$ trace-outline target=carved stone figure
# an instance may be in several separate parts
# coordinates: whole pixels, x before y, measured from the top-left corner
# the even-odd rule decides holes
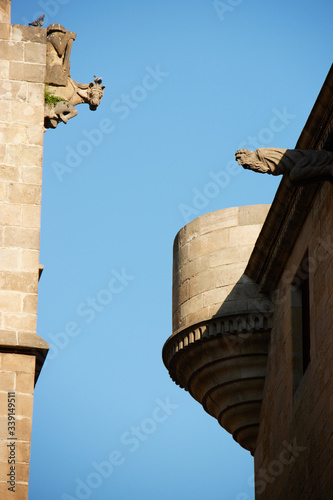
[[[89,104],[90,110],[96,110],[102,99],[104,91],[105,86],[97,83],[91,82],[88,84],[84,84],[76,82],[69,77],[67,80],[66,86],[55,86],[49,85],[49,92],[56,96],[64,99],[74,106],[83,103]]]
[[[66,124],[69,119],[77,115],[78,113],[76,109],[73,105],[66,101],[60,101],[53,106],[49,105],[45,105],[44,124],[45,128],[57,128],[58,123],[62,122]]]
[[[236,152],[236,161],[246,169],[262,173],[267,173],[275,176],[280,175],[287,175],[291,181],[299,184],[304,183],[308,180],[323,180],[327,179],[332,180],[333,174],[333,152],[318,150],[283,149],[275,148],[260,148],[253,152],[246,149],[241,149]]]
[[[55,128],[60,121],[64,123],[77,114],[75,106],[81,103],[88,103],[90,110],[96,110],[103,96],[105,85],[101,85],[102,79],[94,75],[94,80],[88,84],[84,84],[76,82],[70,77],[70,55],[73,43],[76,37],[76,34],[66,30],[61,24],[51,24],[47,29],[47,63],[46,76],[47,90],[50,95],[63,100],[53,105],[46,103],[45,110],[45,128]]]
[[[47,27],[47,45],[46,68],[46,83],[59,86],[66,86],[68,78],[70,77],[70,55],[73,43],[76,37],[76,34],[66,30],[62,25],[55,23]]]

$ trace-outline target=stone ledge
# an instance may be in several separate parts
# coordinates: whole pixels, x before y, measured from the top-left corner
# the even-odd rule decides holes
[[[27,354],[25,355],[35,356],[35,385],[43,365],[49,349],[49,345],[36,333],[24,332],[17,332],[2,330],[0,330],[0,352],[2,353]]]
[[[49,349],[49,346],[38,334],[30,332],[21,332],[4,330],[0,330],[0,350],[4,347],[12,347],[26,349],[26,348],[43,349]]]

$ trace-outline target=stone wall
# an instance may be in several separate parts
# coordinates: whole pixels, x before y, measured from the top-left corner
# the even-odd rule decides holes
[[[333,221],[332,213],[333,186],[326,181],[322,186],[302,229],[282,275],[275,297],[275,309],[261,415],[259,433],[255,455],[256,489],[256,498],[273,500],[288,499],[292,500],[297,499],[307,500],[328,498],[333,490],[333,423],[332,419],[333,405],[333,344],[332,340],[333,322]],[[296,389],[293,383],[293,378],[297,353],[293,344],[293,309],[291,285],[295,276],[300,278],[309,271],[310,321],[310,362]],[[303,259],[307,251],[309,259]]]
[[[0,445],[0,498],[5,500],[15,498],[22,500],[28,498],[29,463],[33,404],[33,396],[35,373],[35,361],[34,356],[14,353],[0,353],[0,434],[1,438]]]
[[[44,88],[46,61],[46,29],[10,24],[10,1],[0,0],[0,218],[0,499],[14,498],[13,491],[8,490],[8,475],[10,471],[8,442],[15,441],[15,498],[27,499],[33,391],[34,385],[49,346],[36,333],[38,279],[39,275],[39,250],[42,171],[44,104]],[[14,414],[15,425],[14,435],[9,433],[11,418]],[[7,405],[12,397],[15,401],[15,407]],[[16,393],[9,399],[7,393]]]

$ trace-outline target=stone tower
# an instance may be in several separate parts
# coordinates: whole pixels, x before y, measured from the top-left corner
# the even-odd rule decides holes
[[[43,136],[45,129],[55,129],[60,122],[65,123],[78,114],[75,106],[82,103],[88,104],[91,110],[96,110],[105,92],[101,77],[87,84],[79,83],[71,79],[69,57],[76,35],[55,22],[46,28],[15,25],[10,23],[11,0],[0,0],[0,139],[0,225],[0,500],[12,499],[15,491],[18,500],[26,500],[28,496],[28,484],[33,397],[34,387],[50,346],[36,334],[38,280],[42,270],[39,261],[40,221],[42,180]]]
[[[4,500],[16,498],[22,500],[28,499],[28,485],[33,399],[34,387],[48,350],[48,344],[36,334],[38,280],[41,272],[39,261],[40,222],[44,117],[44,88],[46,65],[46,29],[10,24],[11,0],[0,0],[0,193],[0,498]]]

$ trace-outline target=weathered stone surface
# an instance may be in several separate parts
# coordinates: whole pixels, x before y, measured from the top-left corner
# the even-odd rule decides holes
[[[57,128],[58,123],[62,122],[67,125],[68,120],[77,115],[78,113],[74,106],[67,101],[64,100],[59,102],[54,105],[45,105],[44,124],[45,128]]]
[[[44,352],[44,359],[49,348],[49,345],[39,336],[35,333],[23,331],[19,331],[18,334],[18,346],[23,347],[27,347],[35,349],[39,351],[39,358],[40,360]]]
[[[6,291],[0,290],[0,307],[1,311],[6,312],[17,312],[21,311],[22,305],[21,306],[22,300],[21,293],[13,292],[10,293]],[[16,267],[9,263],[11,269],[12,269]],[[1,258],[2,257],[3,253],[0,253]]]
[[[17,483],[17,486],[15,490],[15,495],[17,499],[18,500],[26,500],[28,497],[28,484],[21,483]],[[8,492],[8,487],[7,483],[1,482],[0,483],[0,498],[6,499],[5,498],[7,497],[5,496]]]
[[[14,100],[21,101],[27,101],[27,94],[28,84],[25,82],[10,81],[6,80],[2,80],[0,83],[0,99],[12,101]]]
[[[31,145],[14,145],[8,144],[6,152],[7,152],[5,160],[6,164],[15,166],[19,164],[24,167],[38,166],[41,171],[41,167],[40,167],[42,160],[43,150],[41,146]]]
[[[29,82],[40,82],[44,81],[45,77],[45,66],[42,64],[38,64],[19,62],[13,61],[11,60],[9,64],[9,78],[12,80],[17,80]]]
[[[35,357],[30,355],[24,355],[13,353],[0,353],[1,361],[1,370],[6,371],[12,371],[28,373],[33,374],[35,369]]]
[[[20,226],[22,222],[22,207],[20,204],[10,203],[11,204],[5,203],[0,203],[0,224],[7,226]]]
[[[29,472],[29,468],[28,464],[24,464],[19,463],[15,464],[15,477],[18,485],[18,480],[20,480],[20,484],[25,483],[25,487],[28,483]],[[5,477],[8,473],[8,463],[6,463],[0,462],[0,477]],[[17,497],[18,500],[23,500],[26,498],[21,496],[22,497]],[[4,500],[7,498],[5,496],[0,497]],[[15,496],[17,496],[17,492],[15,487]]]
[[[48,104],[45,108],[45,117],[44,124],[45,128],[56,128],[61,121],[65,123],[77,114],[75,106],[81,103],[88,103],[91,110],[96,110],[103,96],[105,86],[101,84],[102,79],[95,77],[94,81],[87,84],[82,84],[74,81],[70,75],[70,55],[73,43],[77,35],[67,30],[61,24],[53,23],[47,29],[47,41],[46,62],[47,66],[45,82],[48,84],[47,91],[52,95],[62,100],[54,105]]]
[[[36,271],[37,268],[38,270],[39,262],[39,250],[21,249],[21,261],[22,269],[24,269],[27,271]]]
[[[3,327],[7,330],[24,331],[34,333],[36,330],[36,326],[37,318],[36,314],[16,313],[18,314],[3,312]]]
[[[39,229],[32,228],[12,227],[5,227],[5,231],[4,236],[5,246],[10,247],[17,247],[35,250],[39,250]]]
[[[46,44],[46,36],[47,32],[46,28],[42,28],[34,29],[28,26],[18,25],[12,25],[12,34],[11,38],[13,42],[30,42],[35,43]]]
[[[12,43],[10,44],[6,41],[0,40],[0,49],[1,57],[3,60],[14,61],[23,61],[23,55],[24,57],[23,49],[23,45],[20,43]]]
[[[4,346],[6,347],[11,346],[16,346],[18,343],[18,336],[16,331],[9,331],[0,329],[0,346]],[[3,313],[0,314],[1,318],[2,318]]]
[[[205,215],[203,220],[200,216],[197,220],[200,232],[200,234],[203,234],[229,227],[233,227],[238,225],[239,213],[241,207],[232,207],[217,211]]]
[[[0,100],[0,122],[11,122],[12,120],[12,102],[10,101]]]
[[[0,0],[0,22],[9,25],[10,21],[11,9],[11,5],[10,1],[6,0]]]
[[[20,177],[20,168],[7,165],[1,165],[0,163],[0,182],[3,181],[19,181]],[[0,155],[1,153],[1,144],[0,146]],[[1,196],[0,200],[4,199]],[[3,192],[2,195],[4,195],[5,196]]]
[[[45,96],[45,85],[42,83],[35,82],[37,83],[28,83],[28,93],[27,102],[28,102],[35,105],[41,108],[41,104],[44,104]]]
[[[37,314],[37,294],[25,294],[23,298],[23,312],[26,313]]]
[[[0,78],[4,79],[8,79],[9,77],[9,61],[2,61],[1,59],[0,64]]]
[[[243,274],[244,270],[244,263],[236,263],[223,266],[217,273],[216,271],[216,277],[215,282],[217,287],[222,287],[227,286],[232,284],[236,284]]]
[[[29,373],[23,373],[21,372],[16,374],[15,387],[18,392],[25,393],[29,394],[30,392],[32,395],[34,388],[34,380]],[[22,418],[20,423],[21,425],[20,436],[23,436],[25,434],[24,429],[25,431],[24,427],[26,427],[31,424],[30,419],[26,418]]]
[[[7,198],[9,202],[17,204],[21,203],[22,204],[33,204],[37,205],[40,204],[41,196],[41,190],[40,186],[33,184],[13,183],[9,183],[7,190]]]
[[[31,104],[27,102],[23,102],[13,101],[10,105],[8,113],[8,121],[18,123],[22,123],[27,125],[34,124],[43,124],[44,107]]]
[[[30,124],[32,125],[27,125],[27,142],[30,144],[36,145],[43,146],[43,130],[44,132],[43,126],[39,124],[38,125]]]
[[[10,26],[8,23],[0,22],[0,39],[9,40],[10,36],[10,31],[11,33]]]
[[[262,223],[260,224],[245,225],[233,227],[229,229],[229,238],[231,243],[232,241],[233,246],[245,246],[250,245],[254,246],[254,244],[259,234],[260,230],[262,226]]]
[[[30,457],[30,442],[26,442],[18,441],[16,444],[16,451],[17,463],[24,463],[28,464]],[[7,439],[4,441],[0,441],[0,462],[6,462],[8,458],[6,460],[6,455],[8,452],[6,448]],[[20,486],[24,486],[17,483],[18,488],[17,489],[17,493]],[[1,498],[6,498],[6,491]],[[28,498],[23,496],[21,498],[23,499]]]
[[[238,226],[247,225],[253,225],[258,224],[262,225],[264,219],[265,220],[271,205],[256,205],[252,206],[240,206],[238,214]]]
[[[260,148],[253,152],[246,149],[241,149],[236,152],[236,161],[245,168],[261,173],[267,173],[273,175],[287,175],[291,181],[297,183],[304,183],[309,180],[324,180],[333,177],[333,152],[327,151],[290,149],[268,148]]]
[[[0,286],[2,290],[6,290],[16,292],[37,293],[38,289],[38,276],[37,272],[18,272],[0,271]]]
[[[225,299],[225,291],[227,286],[234,286],[241,277],[247,264],[251,252],[269,208],[269,205],[259,206],[229,208],[205,215],[193,221],[179,231],[174,244],[173,289],[181,302],[179,304],[175,296],[173,302],[173,312],[182,322],[181,329],[186,325],[186,314],[195,314],[197,318],[200,309],[190,310],[185,298],[189,301],[199,294],[205,294],[204,302],[201,302],[203,308],[209,307],[207,296],[215,296],[214,307],[218,301],[217,296],[221,294],[220,303],[221,307]],[[174,318],[174,332],[178,328]],[[217,225],[220,217],[221,223],[221,228]],[[210,318],[202,316],[202,321]]]
[[[46,56],[46,46],[43,44],[31,43],[27,43],[25,44],[24,45],[24,58],[25,62],[40,64],[44,65],[45,64]]]
[[[26,166],[21,169],[21,177],[22,181],[31,184],[37,185],[41,185],[42,183],[42,168],[38,166]]]
[[[3,372],[2,370],[0,381],[0,391],[11,391],[15,390],[15,373],[11,372]],[[6,429],[8,422],[8,420],[5,415],[5,417],[0,417],[0,429]],[[0,335],[1,337],[1,333],[0,331]]]
[[[22,208],[22,223],[24,227],[31,228],[39,228],[40,226],[41,209],[39,205],[24,205]]]
[[[77,35],[67,30],[61,24],[54,23],[47,28],[47,66],[46,83],[59,86],[66,87],[70,74],[70,55],[73,43]]]
[[[22,124],[10,124],[0,123],[0,139],[3,143],[10,144],[15,144],[19,145],[26,142],[27,133],[26,126]],[[4,158],[4,162],[6,162],[6,155]],[[9,148],[6,148],[6,151],[9,151]]]

